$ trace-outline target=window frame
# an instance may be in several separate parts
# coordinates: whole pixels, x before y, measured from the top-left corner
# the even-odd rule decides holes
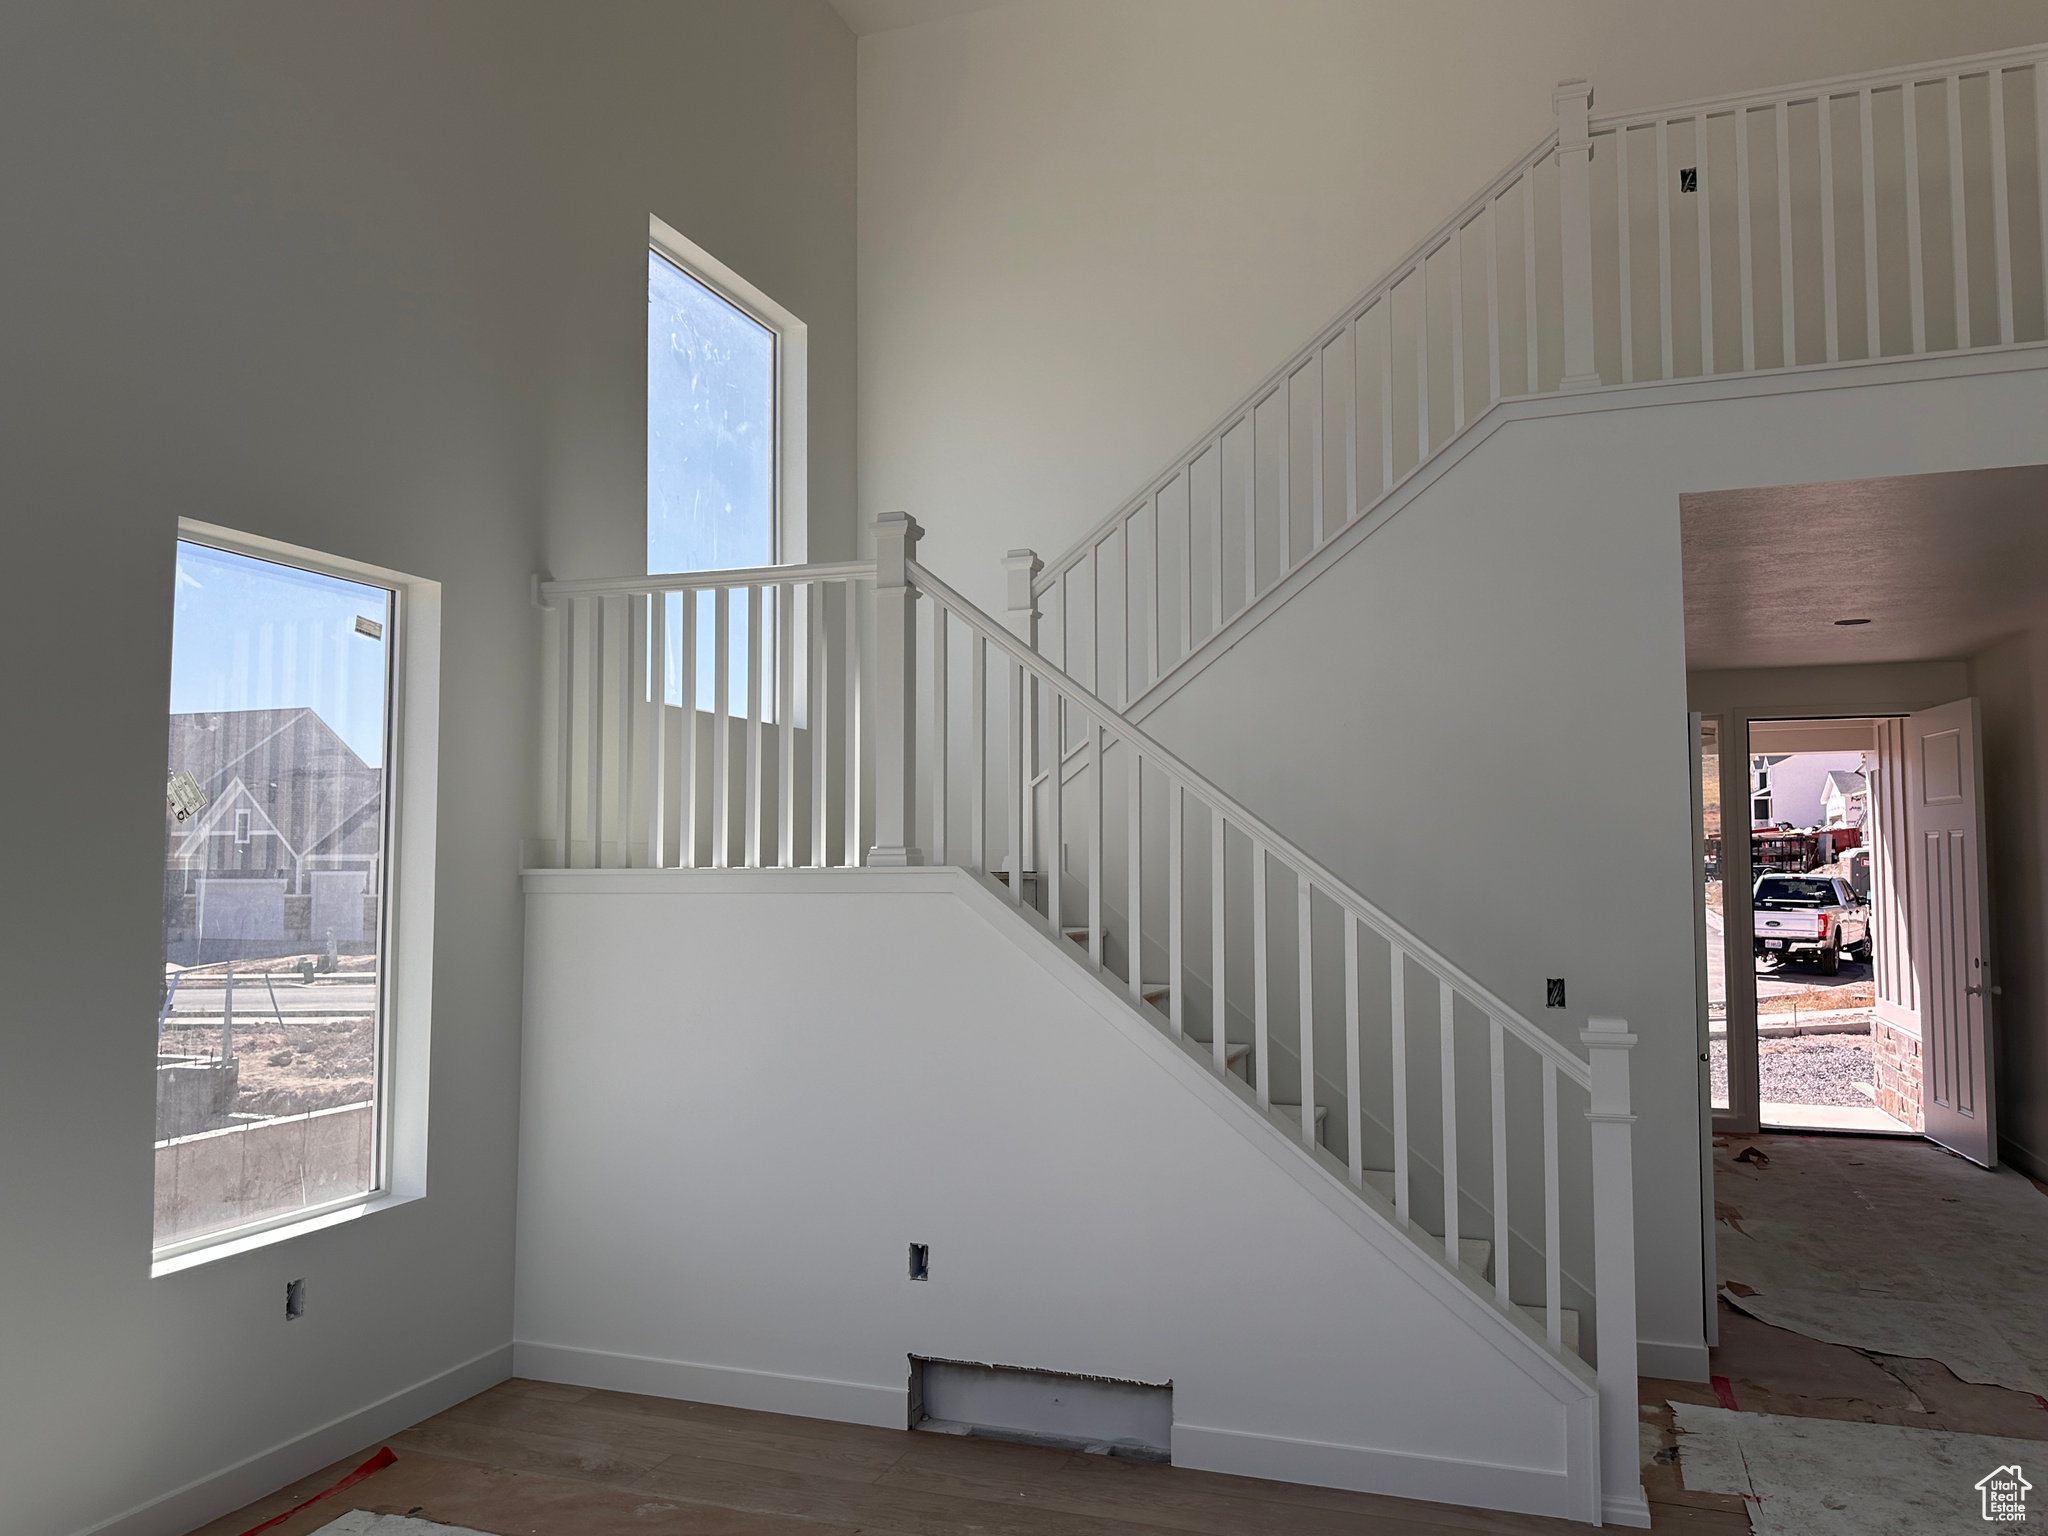
[[[770,563],[801,564],[808,558],[807,327],[797,316],[656,216],[649,215],[648,249],[760,324],[774,338],[772,387],[775,440],[772,470]],[[640,543],[642,574],[646,574],[647,520],[652,488],[644,485]],[[647,428],[651,423],[643,415],[643,465]],[[645,405],[646,360],[643,355],[642,384]]]
[[[427,1151],[437,823],[441,584],[361,561],[189,519],[178,519],[176,541],[387,589],[392,595],[386,650],[385,804],[379,910],[379,990],[371,1189],[150,1248],[150,1274],[155,1278],[354,1219],[424,1196]]]

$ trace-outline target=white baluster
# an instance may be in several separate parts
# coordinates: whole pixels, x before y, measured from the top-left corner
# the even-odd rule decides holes
[[[2037,196],[2044,313],[2044,325],[2048,325],[2048,63],[2038,62],[2032,67],[2032,77],[2036,140]]]
[[[680,621],[680,678],[683,704],[681,728],[682,777],[679,826],[679,866],[686,868],[698,868],[699,812],[697,730],[698,694],[697,651],[698,633],[698,591],[686,588],[682,594]]]
[[[1825,90],[1818,95],[1818,148],[1821,182],[1823,308],[1825,360],[1830,363],[1839,362],[1839,333],[1835,190],[1832,138],[1833,99]]]
[[[634,762],[636,750],[637,689],[640,655],[635,617],[641,605],[637,596],[627,595],[621,599],[621,664],[619,670],[617,816],[619,864],[625,868],[633,867],[632,849],[634,826]]]
[[[796,587],[786,582],[776,589],[776,621],[777,625],[775,706],[779,729],[778,756],[778,789],[777,864],[783,868],[795,868],[795,635]]]
[[[1251,841],[1252,865],[1252,920],[1256,1091],[1257,1103],[1262,1110],[1269,1108],[1271,1075],[1268,958],[1267,853],[1255,836]]]
[[[712,868],[730,868],[730,589],[721,585],[716,590],[714,611],[713,662],[714,667],[711,782],[712,804]]]
[[[1363,1130],[1359,978],[1359,951],[1358,920],[1349,910],[1343,911],[1346,1042],[1347,1154],[1350,1180],[1355,1187],[1363,1185]]]
[[[668,596],[665,592],[649,593],[649,647],[652,664],[649,691],[653,707],[652,778],[648,829],[649,865],[658,869],[666,866],[667,750],[667,633],[666,624]]]
[[[1616,213],[1617,221],[1621,381],[1628,384],[1634,380],[1633,343],[1631,229],[1631,211],[1628,169],[1628,128],[1619,126],[1613,135],[1616,160]]]
[[[560,602],[557,617],[557,759],[558,868],[571,868],[572,819],[573,717],[574,638],[578,599],[566,595]]]
[[[1501,399],[1502,380],[1501,338],[1499,320],[1499,258],[1497,234],[1499,219],[1499,195],[1488,199],[1486,211],[1487,335],[1488,377],[1488,407]]]
[[[1449,247],[1449,260],[1452,271],[1451,290],[1451,339],[1452,435],[1462,432],[1466,421],[1464,337],[1464,289],[1463,224],[1454,224]]]
[[[1790,141],[1788,106],[1782,98],[1774,107],[1773,123],[1776,142],[1779,227],[1779,268],[1781,295],[1781,366],[1791,367],[1797,364],[1793,259]],[[1824,95],[1821,104],[1824,112]]]
[[[1103,906],[1104,858],[1103,840],[1104,822],[1103,761],[1102,727],[1085,707],[1080,711],[1086,736],[1086,774],[1088,785],[1086,828],[1088,840],[1088,952],[1090,968],[1099,973],[1103,968],[1104,930]]]
[[[1874,137],[1872,91],[1865,86],[1858,92],[1859,130],[1865,295],[1865,357],[1874,359],[1881,354],[1877,240],[1877,188],[1874,165]]]
[[[2014,320],[2011,263],[2011,244],[2003,82],[2005,67],[1994,63],[1988,73],[1988,104],[1990,131],[1994,261],[1999,321],[1998,344],[2009,345],[2014,341]]]
[[[1534,163],[1524,169],[1521,179],[1522,197],[1525,347],[1527,394],[1538,393],[1540,357],[1537,298],[1537,270]]]
[[[1973,343],[1970,307],[1964,176],[1962,152],[1961,90],[1959,77],[1951,72],[1945,83],[1949,172],[1949,201],[1955,316],[1954,346],[1958,349],[1968,349]]]
[[[1707,117],[1700,112],[1692,118],[1694,155],[1696,159],[1695,204],[1700,296],[1699,324],[1701,348],[1701,376],[1708,376],[1715,372],[1711,263],[1711,212]]]
[[[1220,1078],[1227,1072],[1227,997],[1226,974],[1227,933],[1226,874],[1226,825],[1222,808],[1213,802],[1204,800],[1211,826],[1211,872],[1210,876],[1212,973],[1210,1001],[1213,1069]]]
[[[1504,1308],[1511,1305],[1509,1277],[1509,1252],[1510,1240],[1507,1144],[1507,1118],[1504,1028],[1499,1018],[1489,1018],[1494,1283],[1497,1303]]]
[[[1063,939],[1064,819],[1064,720],[1063,695],[1053,686],[1044,707],[1047,717],[1042,727],[1048,743],[1045,772],[1047,783],[1046,845],[1040,871],[1049,930],[1058,939]]]
[[[1548,1345],[1555,1352],[1562,1350],[1561,1264],[1560,1237],[1560,1184],[1557,1093],[1557,1067],[1546,1057],[1542,1064],[1543,1095],[1545,1326]]]
[[[1316,1103],[1313,970],[1312,965],[1312,889],[1306,874],[1297,876],[1298,993],[1299,1057],[1302,1100],[1302,1143],[1311,1150],[1316,1144]]]
[[[929,773],[932,789],[932,824],[930,852],[933,864],[948,864],[948,677],[950,617],[944,605],[934,600],[930,605],[932,620],[932,716]],[[1036,643],[1034,634],[1026,643]]]
[[[1391,284],[1376,301],[1381,315],[1380,376],[1382,495],[1389,493],[1394,485],[1393,363],[1394,341],[1393,314],[1393,292]]]
[[[858,583],[849,579],[845,584],[844,618],[845,630],[843,757],[844,806],[842,811],[845,866],[858,867],[862,861],[861,816],[862,739],[864,731],[862,704],[862,635]]]
[[[1126,871],[1128,911],[1127,989],[1134,1005],[1143,1007],[1143,880],[1142,857],[1143,825],[1143,755],[1134,741],[1127,737],[1121,743],[1127,757],[1125,794]]]
[[[1183,822],[1185,793],[1181,783],[1169,773],[1167,777],[1169,859],[1168,863],[1169,899],[1168,919],[1169,937],[1168,1010],[1170,1033],[1178,1041],[1184,1034],[1185,966],[1183,948]]]
[[[1592,1189],[1598,1365],[1601,1406],[1601,1458],[1604,1508],[1609,1515],[1643,1507],[1639,1473],[1636,1293],[1629,1052],[1636,1040],[1623,1020],[1594,1018],[1580,1035],[1589,1052]]]
[[[1564,373],[1559,388],[1568,391],[1600,386],[1594,351],[1590,171],[1592,146],[1588,130],[1588,116],[1594,92],[1585,80],[1561,81],[1552,96],[1559,134],[1558,153],[1564,347]]]
[[[592,600],[591,668],[589,682],[588,753],[587,762],[587,807],[592,851],[591,868],[603,868],[602,759],[604,652],[604,618],[609,599],[600,594]]]
[[[756,869],[762,867],[762,807],[764,680],[764,615],[765,588],[757,584],[744,588],[746,600],[747,705],[745,749],[746,779],[743,798],[744,829],[743,848],[745,868]]]
[[[1911,324],[1911,350],[1916,355],[1927,351],[1920,188],[1921,173],[1917,121],[1917,90],[1915,81],[1909,76],[1901,85],[1905,192],[1906,197],[1909,293]]]
[[[1756,368],[1755,354],[1756,326],[1754,302],[1751,189],[1749,167],[1749,109],[1739,106],[1734,113],[1738,235],[1738,269],[1740,288],[1742,334],[1742,369],[1746,372]]]
[[[1395,1208],[1400,1225],[1406,1227],[1410,1220],[1410,1170],[1406,1058],[1407,1024],[1405,1001],[1406,955],[1399,945],[1390,943],[1390,1083],[1392,1095],[1392,1132],[1394,1144]]]
[[[831,862],[828,835],[829,799],[828,768],[830,695],[826,630],[826,582],[816,581],[809,584],[809,644],[810,666],[807,678],[807,725],[811,738],[811,826],[809,846],[811,868],[825,868]],[[693,723],[685,728],[694,732]]]
[[[1444,1237],[1447,1262],[1455,1269],[1460,1263],[1460,1223],[1454,1017],[1454,992],[1449,982],[1439,979],[1440,1065]]]
[[[1674,374],[1674,324],[1673,315],[1674,287],[1671,244],[1671,174],[1668,143],[1668,123],[1660,118],[1655,127],[1656,164],[1658,197],[1659,303],[1661,379],[1670,379]]]
[[[1024,868],[1024,801],[1032,794],[1025,766],[1024,719],[1025,674],[1021,664],[1012,660],[1008,673],[1005,754],[1006,780],[1005,805],[1006,827],[1006,868],[1008,875],[1008,898],[1013,906],[1021,906]]]
[[[987,748],[987,640],[977,631],[971,643],[971,736],[969,766],[970,824],[970,867],[985,874],[989,869],[986,846],[987,828],[986,788],[988,771]]]

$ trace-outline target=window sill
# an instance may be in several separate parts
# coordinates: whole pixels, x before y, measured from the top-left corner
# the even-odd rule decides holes
[[[421,1198],[418,1194],[384,1193],[362,1198],[343,1205],[259,1229],[224,1233],[218,1240],[204,1242],[199,1246],[153,1259],[149,1272],[152,1279],[185,1271],[215,1261],[262,1249],[311,1233],[342,1225]]]

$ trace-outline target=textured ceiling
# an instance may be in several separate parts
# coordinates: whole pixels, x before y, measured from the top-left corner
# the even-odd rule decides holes
[[[2048,465],[1687,495],[1681,498],[1687,662],[1691,670],[1966,658],[2048,610]],[[1839,618],[1869,618],[1867,626],[1836,627]]]
[[[991,8],[1011,0],[828,0],[857,37],[916,25],[924,22]]]

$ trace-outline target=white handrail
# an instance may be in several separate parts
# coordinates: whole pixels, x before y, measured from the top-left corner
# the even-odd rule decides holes
[[[1791,104],[1810,102],[1822,95],[1846,95],[1865,89],[1885,89],[1911,80],[1917,83],[1932,81],[1954,74],[1979,75],[1993,68],[2008,69],[2030,65],[2048,57],[2048,44],[2036,44],[1899,67],[1888,67],[1752,91],[1723,94],[1654,107],[1592,116],[1589,126],[1595,134],[1610,133],[1618,129],[1653,126],[1656,122],[1684,117],[1723,115],[1739,109],[1769,106],[1782,101]]]
[[[1511,164],[1387,268],[1384,273],[1347,304],[1305,345],[1295,350],[1170,461],[1171,467],[1148,480],[1145,485],[1077,540],[1034,579],[1034,594],[1044,593],[1135,511],[1251,412],[1322,347],[1328,345],[1448,242],[1453,232],[1471,223],[1475,217],[1556,149],[1557,135],[1551,132]]]
[[[562,596],[611,596],[686,591],[874,578],[876,564],[871,560],[721,569],[692,572],[543,581],[537,587],[542,597],[550,599]]]
[[[1082,706],[1118,737],[1134,744],[1144,755],[1268,849],[1291,864],[1321,890],[1414,961],[1465,994],[1581,1087],[1591,1088],[1589,1064],[1451,961],[1177,756],[1147,732],[1043,658],[914,559],[906,564],[911,582],[993,648]]]

